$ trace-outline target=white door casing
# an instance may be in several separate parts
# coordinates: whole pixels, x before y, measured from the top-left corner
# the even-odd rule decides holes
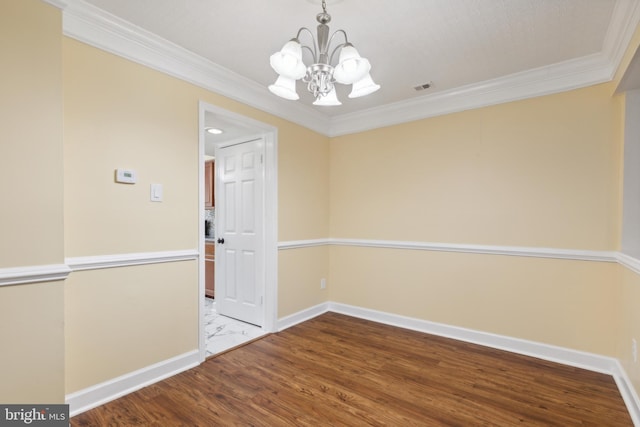
[[[240,125],[248,130],[246,136],[240,140],[228,141],[217,145],[216,150],[233,142],[241,142],[260,137],[264,138],[264,178],[263,195],[264,259],[264,279],[265,285],[263,307],[264,321],[262,327],[266,332],[276,332],[278,323],[278,166],[278,128],[268,124],[203,101],[199,101],[199,170],[198,174],[199,190],[199,240],[198,245],[201,256],[198,262],[198,282],[199,308],[197,328],[198,328],[198,344],[200,356],[200,362],[204,362],[206,358],[206,346],[207,340],[205,326],[205,268],[204,264],[205,242],[204,218],[205,214],[204,201],[204,162],[206,139],[207,116],[211,115]],[[223,210],[220,203],[217,210]]]
[[[265,258],[264,249],[264,214],[263,197],[264,175],[264,137],[221,147],[216,151],[216,205],[220,207],[216,213],[216,277],[215,281],[216,308],[219,314],[263,327],[265,286],[264,279]]]

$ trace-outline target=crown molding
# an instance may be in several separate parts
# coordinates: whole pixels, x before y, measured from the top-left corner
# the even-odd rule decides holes
[[[332,137],[349,134],[462,111],[556,93],[605,82],[610,80],[611,65],[600,53],[589,56],[514,74],[421,97],[334,117],[328,135]]]
[[[56,7],[60,9],[65,9],[68,3],[67,0],[41,0],[44,2]]]
[[[631,39],[640,22],[640,0],[618,0],[615,5],[603,45],[603,50],[599,53],[489,80],[421,97],[333,117],[328,136],[334,137],[412,121],[447,114],[571,90],[611,81],[614,77]]]
[[[295,123],[330,137],[360,132],[426,118],[576,89],[609,81],[613,78],[640,20],[640,2],[636,0],[617,0],[601,52],[587,56],[474,84],[361,111],[330,117],[304,104],[285,101],[273,96],[265,87],[201,57],[153,34],[81,0],[44,0],[52,4],[66,5],[63,14],[63,31],[67,36],[167,74]]]
[[[64,35],[185,81],[301,125],[325,135],[330,125],[329,117],[308,106],[297,103],[292,103],[273,96],[267,88],[197,55],[152,33],[134,25],[81,0],[66,0],[68,4],[63,13],[63,31]]]
[[[620,0],[616,3],[603,45],[603,53],[611,64],[611,69],[610,79],[613,79],[622,60],[625,54],[629,44],[640,22],[640,1],[636,0]]]

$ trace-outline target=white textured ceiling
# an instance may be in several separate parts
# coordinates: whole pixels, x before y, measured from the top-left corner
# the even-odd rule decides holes
[[[332,15],[331,30],[344,29],[350,40],[372,64],[372,76],[382,87],[376,94],[352,100],[346,97],[346,88],[338,93],[344,105],[337,107],[321,107],[326,114],[337,115],[435,93],[598,53],[603,49],[616,0],[341,0],[328,3],[328,12]],[[277,76],[269,65],[269,56],[276,51],[303,26],[315,29],[315,16],[321,9],[317,1],[305,0],[87,0],[100,8],[265,86],[273,82]],[[428,81],[433,81],[433,89],[417,93],[412,87]],[[298,92],[302,95],[304,91],[302,83],[298,83]],[[311,99],[306,95],[303,100],[309,104]]]
[[[303,26],[315,29],[315,15],[321,11],[319,0],[68,0],[65,26],[66,34],[118,53],[119,47],[103,46],[104,34],[86,28],[107,25],[116,28],[107,30],[125,39],[139,28],[225,68],[220,92],[239,100],[305,124],[326,121],[315,129],[329,124],[328,134],[346,133],[351,129],[373,127],[372,121],[384,122],[387,109],[396,115],[387,114],[389,123],[493,103],[592,84],[610,79],[639,19],[639,0],[327,0],[327,11],[332,15],[331,30],[343,29],[362,55],[372,63],[371,75],[382,88],[371,95],[356,99],[347,98],[349,88],[339,85],[338,94],[344,105],[336,107],[314,107],[302,83],[297,83],[301,101],[283,101],[264,90],[277,76],[269,65],[269,56],[280,49]],[[88,3],[107,13],[90,11],[89,18],[81,5]],[[431,89],[416,92],[413,87],[428,82],[434,83]],[[145,34],[128,49],[134,51],[149,38]],[[467,105],[448,108],[456,94],[458,103],[470,100]],[[397,105],[409,105],[411,109],[399,110]],[[475,98],[479,94],[488,99],[480,101]],[[378,111],[377,117],[364,113]],[[167,69],[162,60],[158,68]],[[250,102],[257,92],[259,100]]]

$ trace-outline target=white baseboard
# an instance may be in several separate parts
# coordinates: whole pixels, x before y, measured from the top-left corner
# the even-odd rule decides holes
[[[632,383],[619,361],[614,358],[531,341],[427,321],[340,303],[328,302],[307,309],[286,317],[279,321],[279,331],[327,312],[334,312],[389,325],[445,337],[507,351],[610,375],[614,378],[635,426],[640,426],[640,401]]]
[[[616,372],[612,374],[615,380],[619,390],[624,400],[633,422],[635,426],[640,426],[640,399],[629,377],[619,361],[616,360]]]
[[[74,416],[108,402],[164,379],[194,367],[200,364],[198,349],[188,352],[113,379],[67,395],[65,400],[70,406],[70,416]]]
[[[381,323],[445,337],[529,356],[602,373],[612,373],[615,367],[616,359],[598,355],[536,342],[458,327],[364,308],[337,303],[329,303],[329,311],[335,312]]]
[[[285,317],[278,319],[277,326],[277,331],[279,332],[290,327],[323,314],[329,310],[329,303],[322,303],[315,306],[305,309],[301,311]]]
[[[612,375],[624,400],[635,426],[640,426],[640,401],[632,383],[619,361],[615,358],[494,334],[462,328],[340,303],[325,302],[277,320],[277,330],[281,331],[330,311],[380,323],[468,342],[593,371]],[[196,366],[200,363],[198,349],[189,352],[66,396],[66,401],[70,406],[70,415],[73,416]]]

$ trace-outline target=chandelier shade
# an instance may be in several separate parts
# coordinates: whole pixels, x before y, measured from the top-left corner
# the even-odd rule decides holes
[[[291,40],[285,44],[281,51],[274,53],[270,58],[270,66],[280,75],[295,80],[300,79],[306,74],[306,67],[302,61],[302,52],[300,43],[294,40]]]
[[[342,105],[342,103],[338,100],[335,88],[334,86],[333,88],[327,95],[318,97],[313,103],[313,105],[320,106],[333,106]]]
[[[317,106],[331,106],[342,105],[337,97],[335,83],[347,85],[353,85],[349,97],[354,98],[367,95],[378,90],[380,86],[373,82],[370,74],[371,66],[367,58],[362,58],[354,46],[348,41],[346,31],[338,30],[331,34],[328,24],[331,20],[331,16],[326,12],[326,1],[322,0],[322,7],[323,11],[315,17],[318,23],[316,36],[306,27],[300,28],[296,36],[287,42],[280,51],[270,56],[270,65],[279,76],[274,84],[269,86],[269,90],[276,95],[289,100],[295,100],[299,99],[296,89],[296,81],[301,80],[316,100],[312,103]],[[303,62],[303,49],[311,55],[312,62],[309,66]],[[331,44],[337,35],[341,35],[344,41],[331,49]],[[308,35],[311,39],[311,45],[307,45],[300,42],[301,35]],[[335,56],[339,51],[337,63],[331,64]]]
[[[350,98],[356,98],[368,95],[378,90],[380,86],[374,82],[368,72],[362,79],[358,81],[353,84],[351,93],[347,96]]]
[[[298,100],[299,96],[296,91],[296,86],[295,79],[290,78],[280,75],[275,83],[268,87],[269,90],[276,95],[289,100]]]
[[[334,71],[334,78],[336,82],[343,84],[352,84],[359,80],[369,73],[371,66],[368,60],[364,58],[361,58],[356,49],[350,44],[346,44],[341,50],[339,58],[339,62]]]

